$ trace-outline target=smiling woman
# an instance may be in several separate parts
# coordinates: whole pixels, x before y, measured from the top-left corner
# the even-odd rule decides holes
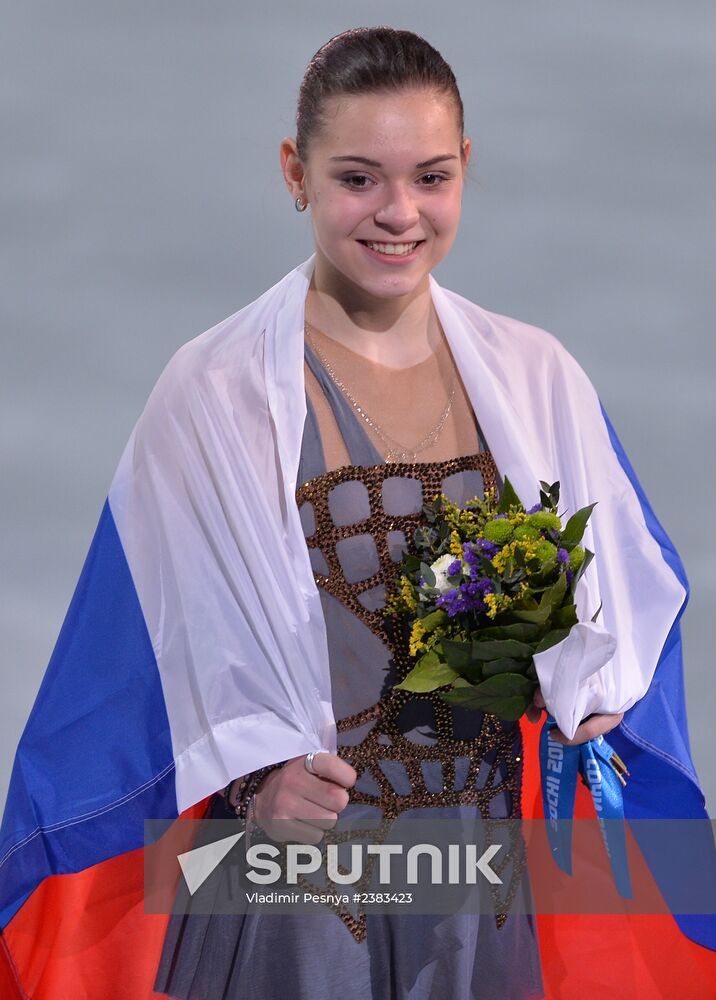
[[[513,857],[501,904],[387,910],[366,905],[375,881],[338,893],[302,886],[323,901],[312,912],[247,910],[242,890],[220,899],[221,877],[197,900],[180,889],[171,919],[153,920],[141,906],[142,819],[195,811],[204,818],[246,822],[246,840],[266,839],[277,854],[289,840],[308,846],[340,843],[348,829],[369,835],[377,855],[390,835],[411,838],[418,820],[466,825],[540,815],[534,727],[539,720],[560,741],[583,745],[606,734],[632,770],[623,805],[628,817],[704,818],[684,717],[679,620],[687,589],[682,565],[650,507],[586,374],[549,332],[489,311],[438,285],[431,273],[455,242],[472,143],[464,134],[462,101],[451,68],[434,48],[411,31],[359,27],[330,39],[312,58],[300,89],[296,133],[279,144],[283,178],[297,211],[310,210],[316,252],[252,303],[183,347],[166,366],[126,447],[46,680],[20,746],[3,828],[2,900],[9,971],[24,997],[23,981],[43,984],[33,996],[170,997],[182,1000],[329,1000],[610,996],[685,996],[683,982],[716,985],[712,955],[690,941],[713,947],[713,924],[696,918],[659,921],[535,918],[528,875]],[[585,677],[567,669],[566,640],[540,654],[537,694],[520,723],[450,704],[436,691],[410,692],[396,687],[412,668],[408,632],[385,612],[402,555],[430,525],[426,502],[442,492],[458,505],[504,490],[507,477],[526,506],[539,505],[540,481],[561,483],[560,501],[571,512],[598,501],[584,538],[596,554],[574,589],[580,628],[595,640]]]
[[[337,94],[324,99],[320,119],[310,130],[303,126],[301,158],[296,141],[287,137],[281,145],[282,171],[293,197],[311,207],[317,261],[306,303],[306,317],[312,325],[330,332],[331,338],[374,360],[402,368],[425,357],[438,343],[438,325],[430,300],[428,276],[453,245],[459,224],[464,177],[470,156],[470,140],[463,137],[461,105],[454,91],[435,84],[405,85],[400,89],[375,93]],[[348,311],[338,304],[351,302]]]

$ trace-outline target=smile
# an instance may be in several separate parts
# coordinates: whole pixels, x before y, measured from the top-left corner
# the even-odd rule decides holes
[[[358,242],[363,246],[375,257],[386,259],[390,258],[403,260],[414,257],[425,242],[424,240],[401,243],[388,243],[360,240]]]

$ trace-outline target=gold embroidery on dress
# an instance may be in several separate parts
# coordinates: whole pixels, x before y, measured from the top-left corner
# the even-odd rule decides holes
[[[519,726],[505,726],[496,716],[485,714],[478,734],[469,740],[454,738],[452,709],[434,693],[417,694],[391,688],[372,706],[336,722],[339,734],[373,721],[373,727],[360,744],[339,746],[337,753],[352,764],[359,776],[368,771],[380,789],[377,795],[352,789],[350,802],[374,806],[383,811],[379,828],[359,832],[381,842],[396,817],[406,809],[476,805],[489,833],[490,825],[520,817],[522,739]],[[301,485],[295,494],[298,507],[310,502],[314,513],[314,531],[305,538],[309,549],[320,549],[329,572],[313,572],[317,585],[340,602],[382,640],[390,651],[398,683],[412,667],[406,637],[394,634],[381,608],[369,611],[359,598],[367,591],[393,580],[398,568],[389,551],[388,532],[402,531],[408,543],[417,527],[425,523],[421,506],[443,491],[443,481],[450,475],[467,470],[480,470],[485,491],[497,487],[497,470],[489,451],[436,462],[384,463],[374,466],[344,466],[318,476]],[[371,577],[352,583],[345,579],[337,552],[337,544],[346,538],[370,534],[375,541],[380,569]],[[329,509],[329,495],[336,486],[351,481],[363,482],[368,494],[371,516],[349,525],[334,524]],[[417,698],[432,701],[437,739],[433,744],[417,743],[407,738],[397,723],[405,703]],[[394,477],[412,478],[422,485],[422,502],[418,511],[397,515],[385,512],[382,491],[385,480]],[[510,862],[514,865],[506,896],[500,897],[496,919],[498,928],[507,920],[507,909],[517,891],[524,865],[516,836],[501,867],[494,861],[492,867],[501,877]],[[412,788],[411,794],[399,795],[380,766],[381,759],[399,761],[404,767]],[[340,904],[330,904],[359,943],[366,936],[366,915],[361,907],[357,917]],[[442,767],[442,791],[433,793],[427,790],[421,766],[425,761],[437,761]],[[511,807],[509,817],[490,818],[490,799],[509,791]],[[462,788],[455,790],[455,759],[469,757],[469,770]],[[359,880],[351,890],[364,892],[369,884],[375,855]],[[481,764],[491,752],[495,752],[485,782],[477,788]],[[333,843],[356,837],[356,830],[347,835],[328,830],[324,841]],[[493,785],[501,764],[507,777]],[[305,889],[316,887],[299,878]]]

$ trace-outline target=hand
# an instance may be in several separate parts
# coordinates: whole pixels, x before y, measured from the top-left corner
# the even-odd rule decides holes
[[[615,728],[619,725],[623,718],[624,713],[610,714],[602,714],[594,713],[581,722],[571,740],[566,738],[562,732],[556,727],[551,730],[549,734],[550,738],[564,745],[571,746],[582,744]]]
[[[304,763],[305,755],[290,759],[280,768],[268,774],[254,796],[253,817],[272,839],[278,842],[293,840],[301,843],[316,844],[320,842],[325,831],[334,827],[340,813],[349,802],[348,790],[358,778],[353,767],[336,755],[327,753],[316,753],[313,759],[314,775],[307,770]]]
[[[623,713],[611,714],[600,714],[594,713],[581,722],[571,740],[567,739],[561,731],[555,727],[550,730],[549,737],[557,742],[567,745],[578,745],[586,742],[615,728],[623,720]],[[533,701],[527,708],[525,713],[529,722],[536,723],[540,722],[542,710],[547,710],[539,685],[533,697]]]
[[[533,697],[533,701],[527,708],[525,711],[526,716],[529,722],[534,723],[538,723],[541,718],[542,711],[546,708],[544,700],[541,693],[541,688],[538,686]]]

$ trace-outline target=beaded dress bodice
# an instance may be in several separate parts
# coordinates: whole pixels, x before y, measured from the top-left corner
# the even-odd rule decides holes
[[[423,504],[443,492],[458,504],[499,485],[499,474],[488,450],[442,461],[386,464],[307,345],[305,359],[329,398],[354,464],[312,475],[296,490],[296,499],[326,620],[334,707],[338,732],[338,754],[352,764],[359,775],[348,807],[374,807],[383,834],[403,810],[476,806],[484,820],[519,817],[522,763],[520,726],[499,721],[495,716],[449,706],[435,693],[415,694],[393,688],[412,667],[406,630],[384,615],[385,591],[397,575],[400,559],[416,528],[424,523]],[[309,405],[300,472],[316,472],[323,465],[314,413]],[[365,916],[334,907],[358,941],[365,935]]]

